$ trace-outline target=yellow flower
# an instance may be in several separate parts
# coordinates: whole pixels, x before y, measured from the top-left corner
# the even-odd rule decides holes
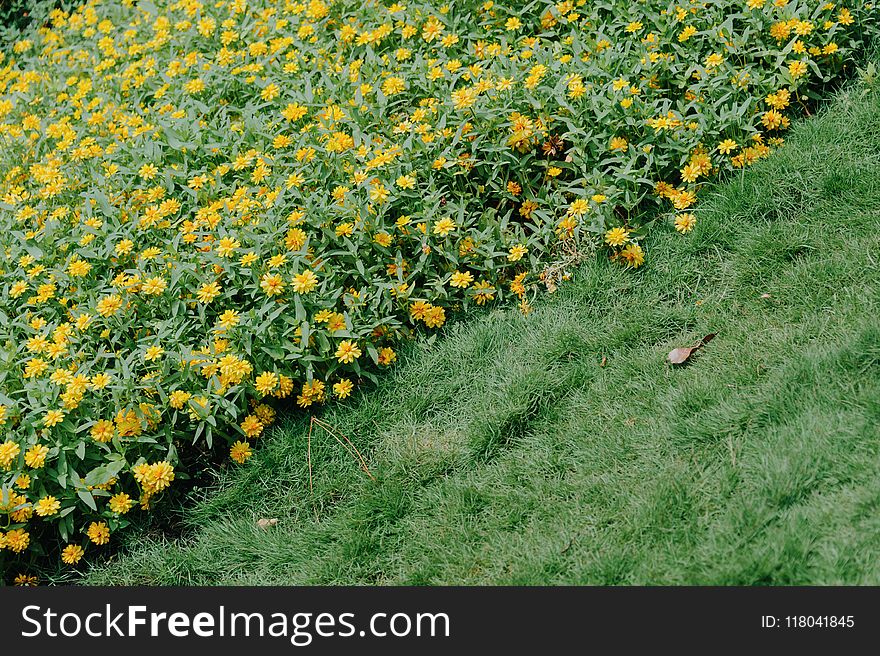
[[[30,535],[25,529],[14,529],[6,532],[5,539],[6,547],[15,553],[21,553],[27,548],[30,542]]]
[[[318,278],[311,270],[307,269],[302,272],[302,273],[294,275],[293,282],[293,287],[294,291],[300,294],[306,294],[311,292],[318,286]]]
[[[676,230],[680,233],[684,234],[692,230],[696,222],[695,216],[691,213],[682,213],[675,218],[674,225]]]
[[[306,242],[307,238],[306,232],[299,228],[294,228],[287,232],[285,240],[285,246],[292,251],[297,251],[303,248]]]
[[[457,228],[456,223],[451,219],[447,217],[440,220],[441,221],[436,222],[433,228],[433,233],[442,237],[444,237]]]
[[[626,152],[628,148],[628,143],[626,139],[622,137],[615,137],[611,139],[609,147],[611,151],[617,151]]]
[[[96,309],[99,315],[103,317],[108,317],[116,313],[122,306],[122,299],[117,295],[111,295],[103,297],[97,304]]]
[[[221,287],[217,281],[205,284],[200,287],[197,292],[197,297],[200,302],[207,304],[213,301],[221,292]]]
[[[280,274],[273,274],[265,273],[260,280],[260,286],[261,288],[267,296],[274,296],[282,294],[284,290],[285,284]]]
[[[20,446],[16,443],[8,440],[0,444],[0,467],[7,470],[9,469],[13,460],[18,456],[21,451]]]
[[[41,517],[51,516],[57,513],[60,509],[61,505],[60,501],[53,496],[46,496],[37,501],[34,508],[36,514]]]
[[[644,260],[644,254],[640,245],[632,243],[629,243],[620,253],[620,255],[631,268],[637,268],[643,264]]]
[[[443,307],[439,306],[434,306],[432,305],[425,310],[424,318],[425,325],[430,328],[439,327],[445,323],[445,311]]]
[[[125,514],[132,508],[134,502],[127,493],[118,493],[109,498],[108,506],[111,511],[120,515]]]
[[[159,346],[155,345],[150,347],[145,351],[144,359],[146,362],[150,362],[159,359],[164,352],[164,349]]]
[[[191,393],[181,390],[174,390],[169,396],[169,405],[175,409],[182,409],[192,396]]]
[[[344,378],[333,385],[333,393],[339,398],[344,399],[351,395],[354,385],[350,380]]]
[[[706,58],[705,63],[705,67],[708,69],[712,69],[717,67],[722,64],[724,60],[722,55],[718,53],[713,53]]]
[[[115,427],[112,421],[106,420],[99,420],[91,427],[90,432],[91,436],[95,441],[105,443],[111,441],[115,433]]]
[[[26,363],[23,377],[26,379],[36,377],[42,375],[49,368],[49,364],[41,358],[33,358]]]
[[[16,298],[23,294],[27,287],[27,283],[23,281],[16,281],[10,288],[9,294],[12,298]]]
[[[276,389],[280,381],[278,376],[275,372],[266,371],[257,376],[255,380],[255,387],[258,393],[262,396],[269,394]]]
[[[494,287],[489,281],[480,281],[473,286],[472,289],[474,293],[474,299],[478,305],[482,305],[489,301],[494,300]]]
[[[785,118],[781,113],[774,109],[771,109],[763,114],[761,121],[765,128],[769,130],[774,130],[778,129],[784,125]]]
[[[247,442],[240,441],[236,441],[232,446],[230,450],[230,457],[235,461],[241,464],[251,457],[252,453],[250,446]]]
[[[397,186],[403,189],[413,189],[416,183],[416,179],[414,175],[402,175],[397,178],[396,183]]]
[[[141,292],[150,295],[160,295],[167,287],[167,281],[160,277],[151,277],[144,281],[144,282],[141,286]]]
[[[692,36],[697,33],[697,29],[692,25],[688,25],[679,33],[677,38],[679,42],[685,42]]]
[[[450,284],[451,286],[457,288],[466,288],[473,282],[473,275],[469,272],[464,272],[456,271],[451,275]]]
[[[62,422],[64,418],[64,412],[57,410],[50,410],[45,413],[44,419],[44,425],[47,427],[52,427]]]
[[[331,334],[341,330],[346,330],[347,328],[344,314],[333,313],[327,321],[327,329]]]
[[[238,324],[240,320],[240,317],[238,312],[234,310],[226,310],[219,316],[218,322],[221,328],[225,330]]]
[[[685,190],[676,190],[672,197],[674,208],[681,210],[686,209],[692,205],[696,200],[696,196],[693,191]]]
[[[200,78],[196,78],[189,81],[184,84],[184,90],[189,94],[194,95],[199,93],[205,89],[207,85]]]
[[[719,144],[717,148],[718,151],[723,154],[728,154],[733,151],[737,149],[738,145],[734,140],[730,139],[726,139]]]
[[[338,347],[335,353],[335,356],[340,363],[348,364],[353,362],[362,355],[362,352],[355,342],[348,340],[343,340]]]
[[[528,251],[526,247],[521,244],[517,244],[509,249],[508,255],[507,257],[508,261],[514,262],[519,261],[522,257],[526,255]]]
[[[582,198],[578,198],[571,203],[568,209],[568,214],[572,216],[581,216],[589,211],[589,203],[586,199]]]
[[[383,347],[379,352],[378,360],[378,364],[382,366],[388,366],[397,359],[397,355],[391,347]]]
[[[110,531],[105,522],[92,522],[87,529],[87,534],[91,542],[99,546],[109,543]]]
[[[276,268],[282,266],[286,261],[286,255],[282,254],[277,254],[269,259],[268,264],[269,268]]]
[[[218,255],[224,258],[231,257],[234,253],[236,249],[240,248],[241,244],[238,240],[230,237],[224,237],[219,240],[215,249]]]
[[[46,458],[49,452],[49,448],[41,444],[35,444],[25,452],[25,462],[27,466],[36,469],[42,468],[45,464]]]
[[[803,61],[798,60],[796,61],[789,62],[788,66],[788,70],[792,78],[796,80],[806,74],[808,69],[807,63]]]
[[[257,437],[262,433],[264,426],[258,417],[254,415],[249,415],[241,422],[240,426],[242,430],[248,438],[253,438]]]
[[[93,266],[84,260],[76,259],[71,262],[68,267],[68,272],[71,277],[82,277],[88,274],[92,267]]]
[[[172,465],[166,461],[161,461],[151,464],[143,463],[132,468],[132,472],[137,482],[141,485],[145,492],[151,495],[162,491],[168,487],[174,479],[175,475]]]
[[[275,412],[273,408],[265,404],[261,403],[254,407],[254,412],[260,420],[265,426],[271,425],[274,421],[275,417]],[[283,381],[279,386],[279,388],[283,385]]]
[[[299,103],[290,103],[281,113],[286,120],[293,122],[298,120],[307,114],[307,108]]]
[[[616,246],[621,246],[627,242],[629,238],[629,232],[625,229],[621,227],[617,227],[607,231],[605,235],[605,241],[607,245],[618,247]]]
[[[382,92],[387,96],[392,96],[405,90],[405,83],[403,79],[399,77],[394,76],[386,79],[382,85]]]
[[[81,560],[84,554],[84,550],[80,545],[68,544],[61,553],[61,558],[64,563],[70,565],[75,565]]]
[[[435,16],[431,16],[425,23],[422,28],[422,36],[425,41],[429,43],[438,38],[444,29],[443,25]]]
[[[133,250],[134,244],[133,240],[127,239],[123,239],[116,244],[115,249],[116,254],[121,256],[122,255],[129,254]]]
[[[156,177],[158,173],[158,167],[150,163],[147,163],[140,167],[138,173],[141,178],[148,181]]]

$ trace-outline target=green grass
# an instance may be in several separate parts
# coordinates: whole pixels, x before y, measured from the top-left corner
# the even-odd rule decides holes
[[[220,486],[186,510],[184,536],[175,542],[155,535],[133,535],[127,554],[90,570],[89,584],[880,584],[880,274],[880,93],[855,89],[837,99],[822,115],[797,126],[784,150],[702,198],[696,232],[686,237],[659,228],[648,242],[649,265],[634,274],[604,260],[590,262],[556,294],[547,296],[527,318],[512,309],[499,309],[459,322],[434,343],[418,342],[378,387],[349,405],[329,406],[322,418],[353,440],[367,455],[375,482],[321,429],[313,436],[314,494],[309,494],[305,418],[293,417],[266,438],[248,466],[224,475]],[[663,362],[669,349],[692,343],[710,331],[719,334],[685,366],[674,368]],[[280,520],[267,530],[255,525],[263,517]]]

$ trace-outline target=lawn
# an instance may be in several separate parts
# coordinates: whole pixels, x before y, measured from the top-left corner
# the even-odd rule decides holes
[[[91,568],[84,582],[94,584],[880,584],[880,269],[880,92],[871,80],[855,86],[817,116],[796,126],[780,152],[704,194],[693,233],[684,238],[666,224],[656,226],[645,242],[653,257],[636,273],[600,258],[588,262],[554,294],[542,297],[526,317],[513,308],[478,313],[406,349],[375,390],[326,407],[319,417],[359,447],[374,479],[322,427],[312,430],[312,493],[307,455],[308,415],[298,410],[261,438],[253,457],[181,510],[181,534],[173,539],[149,528],[122,538],[128,545],[112,561]],[[693,344],[709,332],[718,335],[682,366],[664,362],[671,348]]]

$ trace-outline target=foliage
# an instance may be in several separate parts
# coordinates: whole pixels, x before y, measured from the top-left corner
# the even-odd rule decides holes
[[[21,0],[0,0],[0,29],[8,27],[16,27],[27,22],[27,4]]]
[[[0,333],[2,507],[7,518],[0,556],[19,561],[59,549],[69,565],[124,526],[133,507],[148,508],[178,477],[179,453],[223,442],[239,463],[276,414],[266,399],[291,397],[305,409],[342,397],[396,359],[395,346],[418,329],[437,329],[451,312],[514,297],[529,311],[529,290],[541,283],[552,291],[574,264],[600,247],[613,260],[634,268],[644,263],[642,218],[672,206],[668,218],[682,234],[694,228],[696,190],[714,173],[750,165],[770,153],[793,114],[839,77],[879,27],[872,6],[755,0],[673,4],[665,2],[456,3],[294,2],[93,2],[68,13],[58,10],[12,45],[0,65],[2,303]]]

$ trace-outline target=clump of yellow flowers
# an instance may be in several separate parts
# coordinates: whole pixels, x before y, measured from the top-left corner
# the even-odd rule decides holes
[[[181,477],[179,452],[220,443],[234,462],[245,462],[284,398],[306,409],[346,396],[396,359],[396,345],[419,330],[437,330],[458,309],[515,298],[527,312],[529,296],[559,253],[579,244],[635,269],[645,262],[640,217],[665,213],[669,228],[687,234],[698,224],[697,189],[719,172],[749,166],[780,144],[794,112],[841,72],[878,32],[877,11],[861,1],[755,0],[604,2],[470,2],[299,0],[153,0],[88,0],[70,13],[55,9],[0,52],[0,543],[5,572],[46,552],[73,566],[127,525],[129,514],[149,509]]]

